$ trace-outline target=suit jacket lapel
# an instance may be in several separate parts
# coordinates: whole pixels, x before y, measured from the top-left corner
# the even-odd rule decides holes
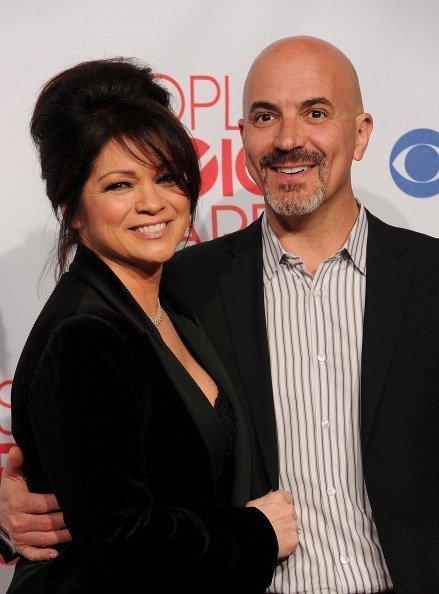
[[[368,212],[368,232],[366,274],[366,292],[363,337],[361,385],[361,433],[363,452],[366,451],[368,438],[372,429],[374,417],[378,407],[389,368],[391,364],[401,319],[405,308],[413,271],[406,254],[406,247],[399,234],[391,227],[380,221]]]
[[[264,459],[271,483],[275,489],[278,485],[278,467],[277,442],[268,346],[266,330],[263,285],[263,271],[261,229],[260,221],[256,221],[245,230],[226,239],[226,253],[221,253],[217,264],[220,289],[229,330],[234,346],[236,359],[262,454]]]

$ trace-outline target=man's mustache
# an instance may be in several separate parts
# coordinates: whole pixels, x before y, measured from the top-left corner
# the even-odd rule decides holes
[[[270,167],[274,164],[278,165],[291,164],[312,163],[316,165],[321,164],[324,160],[323,154],[317,151],[310,151],[300,148],[295,148],[289,151],[283,151],[279,149],[275,149],[271,152],[261,157],[260,162],[260,166],[262,169]]]

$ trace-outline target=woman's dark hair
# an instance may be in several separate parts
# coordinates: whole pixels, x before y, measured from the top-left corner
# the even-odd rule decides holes
[[[196,206],[200,188],[200,175],[196,151],[186,130],[170,109],[170,96],[167,90],[154,80],[151,68],[139,65],[134,59],[116,58],[84,62],[62,72],[47,82],[38,97],[30,124],[31,134],[39,152],[42,179],[46,181],[46,192],[60,224],[57,252],[59,272],[64,272],[70,250],[79,240],[78,230],[72,228],[72,223],[80,208],[82,189],[89,176],[94,163],[105,145],[113,139],[134,156],[138,158],[129,148],[127,141],[134,146],[148,159],[156,157],[174,179],[177,185],[188,198],[192,217]]]

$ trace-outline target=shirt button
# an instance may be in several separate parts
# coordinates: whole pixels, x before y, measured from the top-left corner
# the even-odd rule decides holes
[[[321,296],[322,294],[320,289],[314,289],[313,294],[314,297],[318,299],[322,297]]]
[[[318,361],[323,362],[327,361],[326,360],[326,356],[325,353],[319,352],[317,356]]]
[[[336,493],[336,489],[333,487],[331,487],[327,489],[327,494],[330,496],[334,496]]]
[[[330,427],[330,421],[327,419],[323,419],[321,422],[321,427],[325,429]]]
[[[346,565],[350,563],[349,557],[348,557],[345,555],[341,555],[340,557],[340,561],[342,565]]]

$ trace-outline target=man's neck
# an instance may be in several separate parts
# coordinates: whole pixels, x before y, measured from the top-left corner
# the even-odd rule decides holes
[[[266,211],[269,224],[285,251],[299,256],[310,274],[314,274],[321,263],[341,248],[346,241],[358,217],[359,207],[353,195],[352,198],[336,203],[323,203],[315,212],[305,215],[288,217],[276,214],[267,206]]]

